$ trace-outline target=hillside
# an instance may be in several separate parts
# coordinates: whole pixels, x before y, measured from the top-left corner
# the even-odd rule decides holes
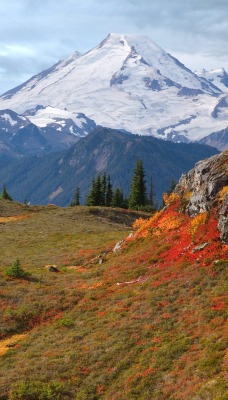
[[[106,208],[92,207],[76,207],[62,208],[52,205],[46,206],[29,206],[4,200],[0,200],[0,222],[2,235],[0,236],[1,258],[1,266],[6,266],[10,264],[13,257],[23,259],[28,266],[34,263],[37,267],[41,267],[46,263],[58,263],[63,260],[68,260],[68,262],[76,262],[75,252],[82,250],[79,260],[83,259],[84,251],[88,248],[90,253],[96,255],[104,246],[117,241],[125,236],[130,231],[132,224],[139,215],[146,216],[149,214],[132,211]],[[16,240],[11,240],[13,236]]]
[[[123,190],[124,196],[128,196],[134,168],[137,160],[141,159],[144,165],[149,194],[150,179],[153,178],[154,185],[157,201],[161,202],[162,195],[170,186],[172,179],[178,180],[182,173],[192,168],[197,161],[216,154],[217,150],[206,145],[179,143],[159,140],[155,138],[128,134],[114,130],[100,127],[79,141],[70,149],[66,151],[41,157],[28,158],[0,169],[0,184],[5,183],[10,193],[15,200],[23,202],[25,198],[33,204],[43,204],[54,203],[61,206],[69,205],[77,185],[81,190],[81,204],[84,204],[86,197],[90,190],[92,180],[97,174],[105,172],[111,175],[112,187],[119,187]]]
[[[129,236],[129,227],[123,227],[133,216],[128,211],[87,208],[62,209],[58,207],[30,207],[1,202],[0,207],[2,230],[1,262],[0,279],[2,308],[0,353],[2,357],[2,368],[0,374],[1,400],[59,399],[64,400],[135,400],[226,400],[228,391],[227,380],[228,369],[227,302],[228,238],[223,235],[223,226],[227,234],[228,168],[228,151],[197,164],[194,169],[182,177],[174,193],[164,196],[166,207],[148,219],[138,218],[134,224],[134,234]],[[6,269],[19,255],[25,270],[32,274],[26,279],[13,279],[3,275]],[[56,263],[59,273],[50,272],[44,265]],[[201,209],[191,211],[196,204],[201,204]],[[114,250],[114,242],[124,238]]]

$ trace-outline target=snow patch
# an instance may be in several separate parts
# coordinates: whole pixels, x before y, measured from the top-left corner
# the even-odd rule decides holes
[[[6,120],[8,122],[9,122],[10,125],[13,126],[17,124],[17,121],[13,120],[11,116],[10,115],[5,113],[5,114],[2,115],[2,118]]]

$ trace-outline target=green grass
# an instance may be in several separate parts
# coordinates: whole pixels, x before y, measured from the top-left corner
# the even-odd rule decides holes
[[[75,207],[63,208],[50,206],[44,207],[25,206],[9,202],[0,201],[0,218],[17,215],[26,215],[25,219],[8,222],[0,223],[1,230],[0,241],[1,254],[0,255],[0,268],[11,265],[13,261],[17,258],[26,266],[31,270],[46,264],[64,264],[79,263],[84,261],[83,251],[86,250],[90,251],[91,257],[98,254],[111,245],[123,238],[130,232],[132,223],[141,214],[136,212],[127,212],[124,210],[103,209],[98,207]]]

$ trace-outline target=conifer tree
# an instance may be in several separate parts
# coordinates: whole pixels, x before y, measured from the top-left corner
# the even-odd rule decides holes
[[[107,187],[107,183],[106,174],[104,173],[101,179],[101,204],[99,205],[104,206],[106,206],[106,201]]]
[[[76,206],[80,205],[80,189],[81,188],[77,187],[72,200],[70,204],[71,208],[72,206]]]
[[[134,170],[134,175],[131,184],[129,202],[129,208],[132,209],[136,209],[136,210],[143,206],[145,206],[147,202],[146,187],[145,178],[145,174],[144,170],[143,163],[140,159],[136,162],[136,166]]]
[[[122,191],[118,188],[117,188],[114,190],[112,202],[112,207],[123,207],[124,199],[123,200],[123,195]]]
[[[104,194],[102,186],[102,180],[101,175],[98,175],[96,179],[93,178],[92,183],[92,187],[87,197],[86,205],[89,206],[100,206],[104,205]]]
[[[108,175],[107,181],[106,198],[106,205],[107,207],[111,207],[113,198],[113,193],[112,186],[110,178],[110,175]]]
[[[13,200],[11,196],[9,194],[6,189],[6,185],[4,184],[3,183],[3,188],[1,196],[2,199],[8,200],[12,201]]]
[[[95,205],[100,206],[104,205],[103,203],[104,199],[103,192],[102,183],[102,179],[100,175],[99,174],[95,183]]]
[[[30,273],[25,271],[21,266],[20,260],[19,259],[15,259],[17,260],[12,264],[13,265],[6,270],[6,276],[8,276],[14,278],[20,278],[25,279],[29,277]]]
[[[95,179],[93,178],[92,180],[91,189],[88,195],[87,196],[86,205],[89,206],[94,206],[95,204]]]

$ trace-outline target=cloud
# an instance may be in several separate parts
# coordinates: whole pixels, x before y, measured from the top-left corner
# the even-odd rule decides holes
[[[220,65],[228,67],[228,61],[226,57],[228,44],[228,13],[227,0],[165,0],[69,0],[15,0],[11,3],[7,0],[1,0],[0,5],[1,24],[0,29],[0,91],[10,88],[9,84],[19,84],[22,77],[26,76],[27,78],[45,68],[66,57],[76,50],[83,52],[87,51],[99,43],[110,32],[136,33],[148,35],[158,44],[172,54],[180,56],[180,60],[189,59],[193,62],[197,60],[206,62],[202,67],[208,68],[207,61],[212,68],[214,59],[215,66]],[[194,69],[194,65],[187,65]]]

